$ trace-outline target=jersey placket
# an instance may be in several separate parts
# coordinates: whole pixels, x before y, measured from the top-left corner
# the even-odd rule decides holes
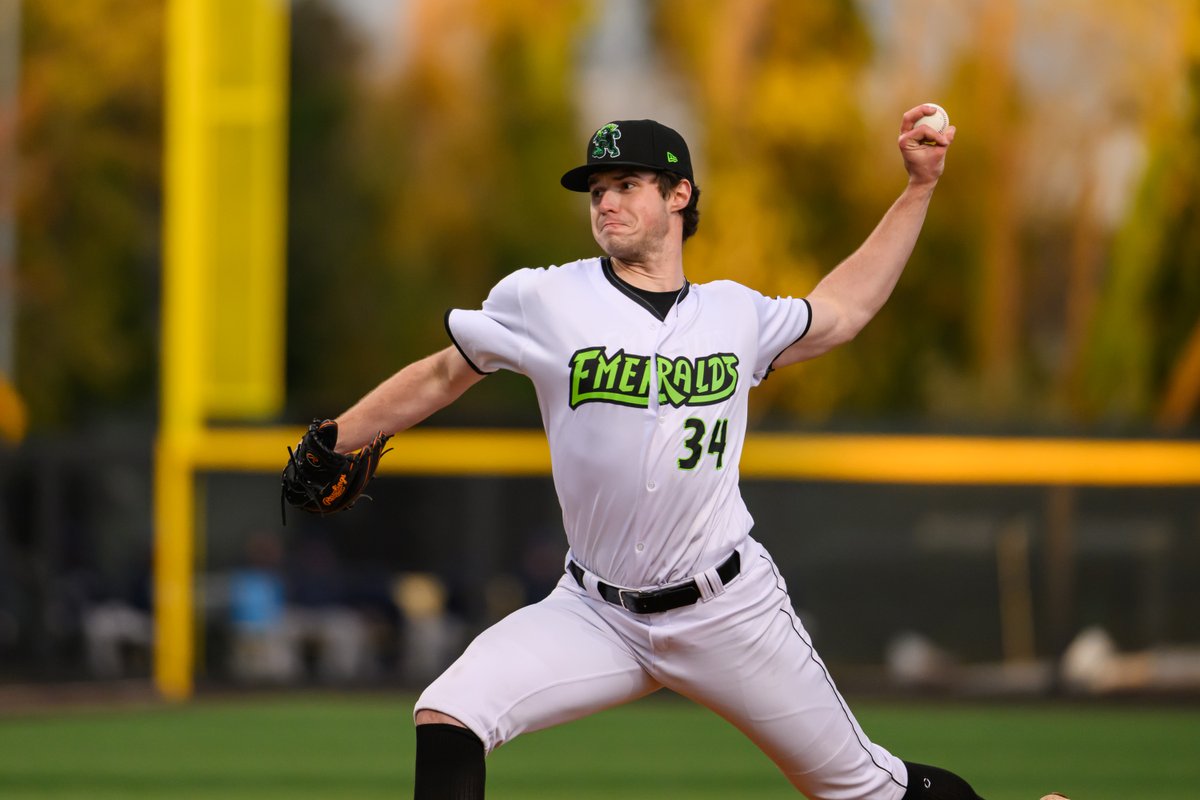
[[[659,491],[663,483],[663,477],[655,473],[657,456],[663,448],[669,447],[668,434],[665,429],[669,413],[660,403],[660,382],[658,359],[666,341],[676,326],[679,315],[679,308],[676,304],[667,314],[665,320],[654,319],[646,325],[651,336],[650,359],[651,378],[647,409],[649,424],[641,462],[642,485],[645,495],[651,495]],[[646,553],[645,543],[639,540],[635,545],[636,556],[643,557]]]

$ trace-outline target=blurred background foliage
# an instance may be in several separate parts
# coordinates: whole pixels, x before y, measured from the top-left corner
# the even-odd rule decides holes
[[[283,422],[336,414],[391,371],[446,344],[441,315],[448,306],[477,307],[492,284],[510,270],[593,256],[584,199],[561,190],[557,177],[582,157],[589,132],[607,119],[654,116],[682,130],[691,142],[704,195],[700,233],[685,251],[690,279],[736,278],[768,294],[801,294],[861,242],[905,182],[893,139],[903,110],[930,99],[946,106],[960,131],[916,254],[891,303],[851,348],[775,376],[754,394],[754,410],[764,425],[790,427],[1171,433],[1196,429],[1200,365],[1200,8],[1193,2],[947,0],[796,3],[779,0],[646,1],[412,0],[390,6],[385,32],[362,26],[351,0],[296,0],[292,5],[288,252],[288,403]],[[94,0],[24,3],[18,135],[16,377],[36,431],[61,431],[112,420],[153,421],[156,394],[162,162],[163,4],[160,0]],[[527,384],[509,376],[490,380],[437,418],[455,424],[538,424]]]
[[[152,416],[156,397],[162,158],[162,4],[122,0],[101,0],[93,3],[28,3],[24,8],[18,134],[16,384],[30,409],[34,428],[68,429],[113,417]]]

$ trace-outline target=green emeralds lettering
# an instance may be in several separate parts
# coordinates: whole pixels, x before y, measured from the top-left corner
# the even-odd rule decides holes
[[[719,402],[729,396],[736,387],[738,379],[737,367],[738,359],[736,355],[730,354],[715,354],[698,361],[702,362],[705,369],[705,381],[703,389],[697,388],[691,399],[690,405],[704,405]]]
[[[587,347],[574,352],[569,362],[570,407],[574,409],[588,402],[602,402],[646,409],[650,395],[653,371],[658,371],[658,402],[674,407],[710,405],[720,403],[733,395],[738,387],[738,356],[728,353],[719,353],[695,358],[656,356],[652,371],[650,357],[627,353],[622,349],[609,355],[604,347]]]
[[[617,351],[611,359],[607,359],[603,350],[598,350],[596,364],[597,376],[597,385],[611,392],[615,388],[618,371],[623,360],[624,355],[622,351]]]
[[[695,382],[696,380],[696,389],[698,393],[707,394],[709,390],[707,361],[701,360],[697,364]]]
[[[645,360],[638,357],[626,357],[622,366],[621,373],[621,379],[619,388],[622,393],[631,396],[636,394],[636,387],[634,381],[634,374],[638,367],[645,368]]]
[[[637,393],[638,397],[647,398],[650,396],[650,388],[653,377],[653,371],[647,368],[642,371],[642,379],[638,386]]]
[[[693,364],[686,359],[680,358],[675,361],[674,380],[681,394],[691,396],[693,393]]]
[[[672,375],[675,370],[675,362],[663,356],[657,356],[657,364],[659,379],[659,404],[666,403],[676,407],[683,406],[687,397],[675,386]]]
[[[648,391],[639,394],[634,388],[643,383],[642,375],[650,372],[647,357],[627,354],[622,350],[618,350],[609,357],[601,346],[578,350],[570,359],[570,407],[575,408],[586,402],[605,402],[635,407],[648,407]]]

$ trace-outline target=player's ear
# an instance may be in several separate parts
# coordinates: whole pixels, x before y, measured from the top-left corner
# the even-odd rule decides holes
[[[669,210],[672,212],[679,212],[685,209],[690,201],[693,189],[691,182],[685,178],[679,181],[673,188],[668,198]]]

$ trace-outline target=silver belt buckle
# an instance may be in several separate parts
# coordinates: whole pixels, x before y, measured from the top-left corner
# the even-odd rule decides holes
[[[620,588],[618,590],[618,596],[621,602],[621,606],[632,613],[641,613],[639,610],[631,606],[631,602],[636,601],[638,592],[635,590]]]

